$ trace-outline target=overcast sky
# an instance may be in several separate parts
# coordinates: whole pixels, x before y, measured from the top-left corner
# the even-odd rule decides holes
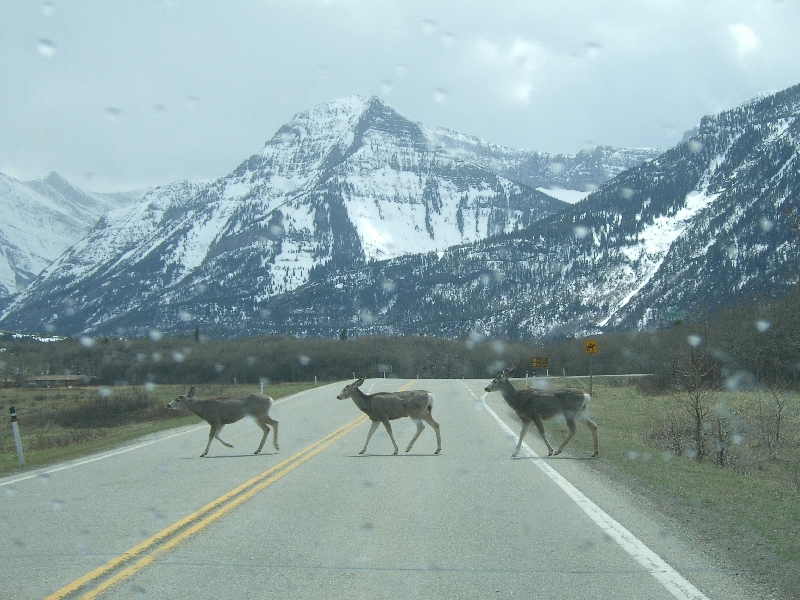
[[[224,175],[263,146],[286,120],[318,103],[354,94],[376,95],[407,118],[431,127],[443,126],[510,147],[572,154],[597,143],[623,147],[671,147],[703,116],[731,108],[763,92],[775,91],[800,83],[800,4],[797,0],[489,0],[485,1],[389,0],[174,1],[2,0],[0,7],[0,171],[21,180],[40,178],[55,170],[79,187],[97,191],[119,191],[189,179],[203,179]]]

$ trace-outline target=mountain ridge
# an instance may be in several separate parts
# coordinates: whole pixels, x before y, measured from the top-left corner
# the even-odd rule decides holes
[[[570,166],[544,154],[495,148],[476,157],[439,133],[407,120],[376,98],[348,97],[300,113],[277,131],[261,150],[242,162],[230,175],[200,182],[181,181],[151,191],[137,206],[108,212],[89,234],[54,262],[1,314],[0,327],[72,335],[140,332],[151,327],[171,333],[196,324],[227,336],[257,331],[272,311],[268,305],[319,278],[350,269],[364,269],[376,261],[418,254],[443,253],[453,246],[477,243],[499,233],[512,234],[570,206],[499,173],[498,156],[504,154],[506,171],[535,158],[544,165],[535,182],[554,186],[569,181]],[[600,148],[586,165],[572,164],[583,185],[601,185],[613,165],[594,170],[597,161],[615,152]],[[638,165],[644,155],[615,157]]]

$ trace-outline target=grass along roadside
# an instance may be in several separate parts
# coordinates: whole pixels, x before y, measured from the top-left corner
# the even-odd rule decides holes
[[[168,402],[188,390],[189,385],[163,385],[148,390],[140,386],[106,388],[90,387],[68,388],[0,388],[0,477],[110,449],[148,434],[203,421],[185,411],[171,411],[165,407]],[[260,385],[240,385],[234,386],[195,386],[201,398],[214,396],[231,397],[260,392]],[[315,386],[310,383],[290,383],[264,386],[264,393],[277,400]],[[26,466],[19,465],[10,424],[10,409],[13,405],[16,411]]]
[[[676,405],[674,396],[645,396],[632,385],[619,385],[595,379],[590,413],[598,426],[600,460],[586,462],[590,467],[630,489],[672,520],[681,524],[697,541],[709,545],[719,557],[754,582],[772,588],[775,598],[800,598],[800,394],[784,395],[786,403],[780,419],[784,434],[779,444],[766,448],[756,436],[729,436],[731,460],[724,468],[717,465],[711,452],[700,462],[687,450],[682,456],[668,450],[668,443],[659,441],[652,433]],[[727,414],[729,427],[734,421],[733,415],[754,417],[769,414],[769,399],[756,393],[716,392],[707,399],[713,415]],[[573,454],[592,453],[592,440],[585,427],[580,426],[566,451]],[[566,434],[566,426],[562,420],[547,423],[548,438],[557,439]],[[557,387],[562,383],[554,377],[552,386]]]

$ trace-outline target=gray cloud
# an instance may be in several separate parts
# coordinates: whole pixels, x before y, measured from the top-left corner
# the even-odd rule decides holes
[[[799,3],[768,0],[678,0],[674,2],[568,0],[564,2],[478,1],[299,0],[294,2],[109,2],[72,0],[61,2],[2,2],[0,10],[0,171],[23,180],[43,176],[52,169],[87,189],[115,190],[223,175],[260,148],[290,116],[317,103],[355,93],[378,95],[405,116],[430,126],[445,126],[512,147],[573,153],[590,144],[669,147],[704,115],[735,106],[759,93],[800,83]]]

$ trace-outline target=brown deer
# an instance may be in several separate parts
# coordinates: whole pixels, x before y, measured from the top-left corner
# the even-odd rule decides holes
[[[524,437],[534,422],[548,449],[548,455],[559,455],[576,432],[575,420],[577,419],[585,423],[591,431],[593,437],[594,449],[592,457],[598,456],[597,425],[584,414],[591,397],[582,390],[573,388],[556,391],[549,391],[533,389],[516,390],[507,377],[515,367],[502,371],[485,389],[486,392],[499,391],[507,403],[516,413],[523,423],[518,443],[512,457],[518,454]],[[542,422],[560,414],[565,418],[569,432],[555,452],[546,437]]]
[[[398,447],[393,436],[390,420],[398,419],[406,416],[412,419],[417,428],[417,432],[409,443],[406,452],[410,450],[424,428],[423,420],[434,428],[437,440],[437,448],[434,454],[439,454],[441,450],[440,425],[432,418],[433,396],[429,392],[422,390],[416,390],[397,392],[380,392],[373,394],[366,394],[358,388],[364,383],[365,378],[361,378],[346,386],[336,398],[341,399],[351,398],[359,409],[371,419],[372,423],[365,444],[359,454],[364,454],[370,439],[381,422],[384,426],[394,446],[394,454],[398,454]]]
[[[273,401],[270,397],[256,394],[234,399],[220,399],[194,400],[194,387],[191,387],[188,393],[180,396],[166,405],[170,409],[186,408],[209,423],[211,427],[206,448],[200,457],[205,457],[208,452],[212,439],[215,438],[227,447],[234,448],[218,436],[224,425],[237,422],[246,416],[250,416],[264,432],[259,445],[254,454],[258,454],[262,449],[270,430],[270,425],[274,430],[273,445],[278,451],[278,421],[270,418],[268,413]]]

